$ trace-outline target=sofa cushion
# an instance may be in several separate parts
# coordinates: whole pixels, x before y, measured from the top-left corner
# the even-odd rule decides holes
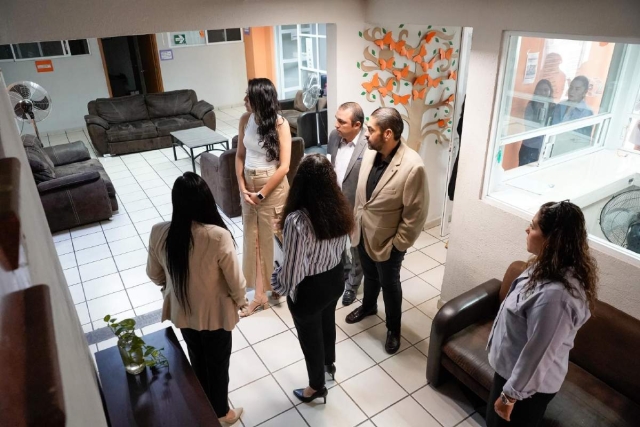
[[[114,124],[106,131],[108,143],[114,143],[157,137],[158,135],[156,127],[152,121],[148,120],[143,120],[139,121],[134,121],[126,123],[122,123]]]
[[[491,329],[493,324],[493,320],[486,320],[472,325],[455,334],[449,338],[443,346],[443,352],[457,365],[464,371],[472,377],[488,390],[490,389],[493,380],[494,372],[493,368],[489,365],[486,347]]]
[[[85,161],[73,163],[61,166],[55,168],[56,176],[61,177],[87,172],[95,171],[99,173],[106,186],[109,197],[115,197],[116,193],[115,189],[108,175],[99,161],[95,159],[91,159]]]
[[[291,129],[295,131],[297,131],[297,121],[298,117],[303,113],[297,110],[283,110],[281,113],[284,118],[288,121]]]
[[[194,128],[203,126],[203,122],[189,114],[177,115],[179,116],[152,119],[152,121],[156,127],[159,136],[165,136],[170,134],[170,132],[181,130]]]
[[[301,90],[296,92],[296,94],[294,98],[294,109],[301,112],[305,112],[309,109],[304,105],[303,100],[303,91]]]
[[[149,118],[143,94],[114,98],[102,98],[96,100],[96,108],[98,115],[104,119],[109,123],[121,123],[145,120]]]
[[[35,144],[34,145],[26,144],[24,148],[36,183],[44,182],[56,178],[56,174],[53,162],[42,148]]]
[[[176,91],[166,92],[146,95],[145,99],[149,114],[150,119],[157,118],[168,117],[189,114],[194,104],[192,95],[194,91],[188,90],[178,90]]]
[[[559,426],[603,427],[607,426],[626,427],[637,426],[640,418],[640,407],[629,399],[616,391],[591,374],[573,363],[569,363],[568,373],[559,393],[554,398],[549,405],[545,413],[543,426]]]

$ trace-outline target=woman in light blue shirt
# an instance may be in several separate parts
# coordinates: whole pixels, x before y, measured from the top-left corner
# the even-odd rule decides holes
[[[533,255],[526,270],[513,283],[499,310],[489,338],[489,362],[495,371],[487,412],[487,426],[534,427],[539,425],[548,404],[559,390],[568,370],[569,352],[573,346],[576,333],[589,318],[596,298],[597,268],[595,261],[589,252],[584,216],[579,207],[567,201],[556,203],[552,202],[542,205],[527,229],[527,250]]]

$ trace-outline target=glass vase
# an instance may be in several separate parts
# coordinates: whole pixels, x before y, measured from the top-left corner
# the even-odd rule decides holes
[[[119,338],[117,345],[127,373],[132,375],[136,375],[140,373],[145,369],[145,365],[142,348],[139,348],[132,350],[132,338]]]

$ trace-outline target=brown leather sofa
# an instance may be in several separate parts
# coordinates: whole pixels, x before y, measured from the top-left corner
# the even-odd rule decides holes
[[[597,301],[594,314],[578,333],[570,357],[568,373],[562,388],[549,405],[545,414],[543,426],[559,426],[604,427],[608,426],[627,427],[640,425],[640,369],[638,365],[638,350],[640,346],[640,321],[601,301]],[[435,317],[432,323],[427,371],[427,379],[432,387],[437,387],[446,375],[452,375],[487,402],[494,372],[489,363],[486,348],[488,337],[500,304],[512,282],[525,268],[524,262],[518,261],[510,266],[502,282],[494,278],[444,304]]]
[[[166,92],[143,95],[136,95],[113,98],[101,98],[88,103],[88,115],[84,116],[91,141],[97,153],[101,155],[116,155],[170,147],[172,146],[172,138],[170,132],[204,126],[216,130],[216,117],[212,105],[205,101],[198,101],[194,90],[178,90]]]
[[[237,148],[237,135],[232,140],[232,148],[223,152],[219,156],[210,152],[206,152],[201,155],[201,174],[203,178],[208,184],[220,209],[230,218],[237,217],[241,215],[240,195],[235,172],[235,159]],[[298,137],[293,137],[292,144],[290,167],[287,176],[290,184],[297,171],[298,166],[304,155],[304,141]]]
[[[81,141],[48,147],[43,147],[39,139],[32,135],[24,135],[23,144],[41,200],[51,232],[59,231],[110,218],[113,212],[119,210],[115,189],[101,163],[95,159],[91,159],[88,150]]]

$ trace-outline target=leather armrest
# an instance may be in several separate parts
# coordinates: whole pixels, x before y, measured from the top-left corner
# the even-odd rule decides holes
[[[72,163],[89,160],[90,158],[90,154],[82,141],[77,141],[68,144],[64,144],[48,147],[44,147],[44,150],[54,163],[54,166],[60,166]]]
[[[37,187],[40,194],[52,191],[57,191],[95,181],[101,179],[98,171],[90,171],[71,175],[46,181],[38,184]]]
[[[109,123],[107,121],[100,117],[95,115],[85,115],[84,118],[87,125],[93,124],[96,125],[100,126],[105,129],[109,129],[110,127]]]
[[[203,100],[200,100],[192,107],[191,114],[192,115],[196,118],[200,120],[204,118],[205,114],[214,109],[213,105]]]
[[[430,338],[427,371],[427,381],[437,386],[439,381],[439,376],[441,362],[442,346],[449,337],[480,320],[490,318],[496,314],[499,307],[499,293],[501,285],[501,281],[497,279],[492,279],[454,298],[443,305],[436,315],[432,323]]]
[[[292,97],[292,99],[283,100],[279,101],[280,109],[283,110],[294,110],[294,101],[295,101]]]

